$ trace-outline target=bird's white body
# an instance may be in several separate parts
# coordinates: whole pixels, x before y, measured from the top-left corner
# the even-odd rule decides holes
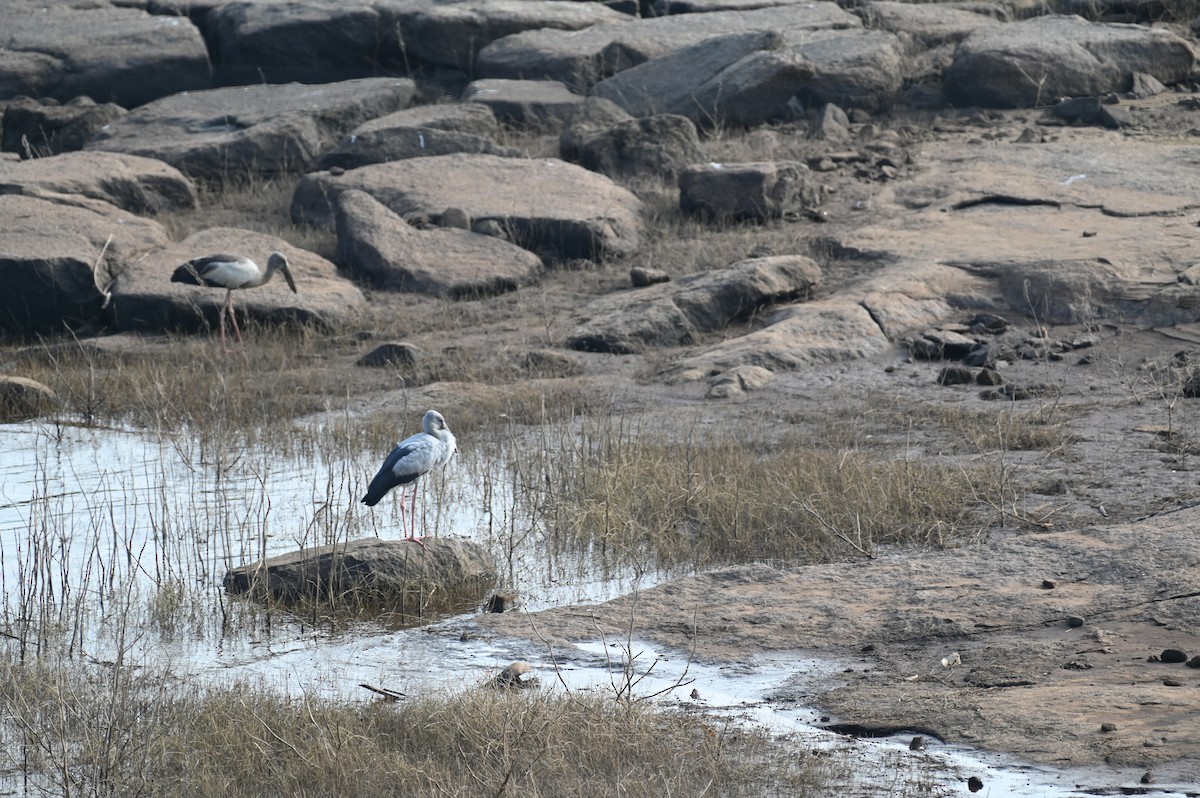
[[[232,291],[260,286],[268,283],[277,270],[281,272],[293,293],[298,292],[286,257],[278,252],[272,252],[268,259],[267,267],[264,271],[250,258],[238,255],[219,254],[194,259],[178,267],[173,273],[171,281],[227,289],[226,300],[221,312],[220,325],[222,344],[225,345],[225,316],[229,315],[240,342],[241,336],[232,308]]]
[[[415,528],[416,483],[421,476],[448,463],[457,450],[456,440],[441,414],[430,409],[423,417],[423,431],[403,440],[392,450],[371,482],[362,502],[369,506],[374,506],[393,488],[413,484],[413,524]],[[403,498],[401,498],[401,509],[403,514]]]

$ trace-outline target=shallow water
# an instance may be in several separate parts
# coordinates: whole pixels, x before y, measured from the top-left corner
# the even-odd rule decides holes
[[[1071,796],[1111,791],[1124,776],[1044,770],[931,740],[925,752],[908,751],[909,736],[860,742],[819,729],[820,713],[808,706],[768,700],[784,686],[800,694],[843,667],[833,661],[782,655],[754,657],[733,666],[703,663],[638,642],[598,642],[554,653],[523,640],[479,638],[469,613],[411,629],[387,630],[365,623],[335,630],[276,615],[271,622],[230,620],[241,605],[220,594],[226,568],[298,548],[371,535],[398,537],[399,517],[392,497],[368,512],[357,501],[384,452],[338,457],[273,455],[257,450],[226,451],[187,437],[161,437],[141,432],[34,424],[0,425],[0,592],[6,629],[39,629],[27,639],[51,641],[59,634],[86,657],[148,665],[197,684],[249,680],[290,695],[315,694],[349,700],[375,700],[364,683],[415,695],[484,682],[515,659],[531,662],[542,685],[551,689],[623,691],[668,706],[719,712],[737,722],[762,725],[805,747],[839,748],[855,765],[845,795],[890,794],[879,787],[912,778],[933,786],[928,794],[967,794],[966,777],[977,774],[986,784],[982,795]],[[601,601],[655,584],[659,576],[608,575],[596,562],[549,562],[534,518],[524,516],[514,478],[465,453],[425,493],[421,526],[427,533],[463,535],[490,547],[527,610]],[[133,617],[140,634],[115,634],[113,621]]]

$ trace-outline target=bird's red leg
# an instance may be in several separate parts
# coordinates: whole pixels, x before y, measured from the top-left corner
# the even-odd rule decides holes
[[[232,306],[232,290],[228,290],[227,293],[226,309],[238,339],[239,344],[243,344],[244,342],[238,325],[236,319],[236,315]]]
[[[224,352],[230,352],[227,343],[225,329],[225,308],[223,307],[219,315],[219,326],[222,350]]]

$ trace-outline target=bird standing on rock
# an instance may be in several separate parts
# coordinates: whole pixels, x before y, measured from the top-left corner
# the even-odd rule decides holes
[[[243,340],[232,307],[232,291],[260,286],[270,281],[276,271],[281,271],[293,293],[298,293],[287,258],[279,252],[274,252],[269,255],[265,272],[252,259],[239,255],[219,254],[194,259],[176,268],[170,282],[175,282],[227,289],[226,300],[220,314],[220,332],[223,350],[228,351],[225,330],[225,315],[229,316],[240,344]]]
[[[401,441],[391,452],[370,484],[362,502],[368,506],[375,506],[392,488],[413,484],[411,532],[407,535],[407,539],[420,541],[415,532],[417,488],[416,483],[421,476],[447,463],[457,450],[456,440],[441,413],[430,409],[425,414],[422,421],[423,431]],[[401,494],[400,504],[402,524],[404,524],[404,502]]]

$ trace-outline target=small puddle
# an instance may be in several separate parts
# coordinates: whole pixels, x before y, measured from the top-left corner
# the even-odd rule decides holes
[[[394,500],[365,512],[357,502],[379,462],[378,453],[331,459],[314,453],[289,458],[255,450],[221,451],[187,438],[166,438],[138,432],[34,424],[0,425],[0,624],[39,645],[65,633],[76,652],[95,661],[114,659],[116,642],[105,629],[124,614],[151,631],[123,649],[125,661],[169,671],[195,683],[246,680],[289,695],[316,694],[347,700],[375,700],[362,683],[416,695],[484,683],[513,661],[529,661],[544,688],[567,690],[603,690],[764,727],[805,748],[837,749],[850,759],[845,795],[893,795],[879,785],[931,784],[930,795],[970,795],[965,781],[972,775],[983,779],[985,796],[1068,796],[1116,794],[1126,789],[1159,796],[1184,796],[1183,790],[1136,784],[1137,775],[1046,770],[928,738],[925,751],[909,751],[910,735],[860,740],[819,728],[829,723],[805,701],[846,664],[794,655],[753,656],[738,664],[708,664],[637,641],[595,642],[553,652],[524,640],[480,638],[470,613],[415,628],[388,630],[364,622],[336,629],[278,613],[266,624],[261,616],[237,617],[246,604],[225,597],[219,588],[226,568],[299,548],[371,535],[394,537],[401,524]],[[598,562],[549,562],[534,519],[523,517],[515,479],[464,454],[423,496],[425,530],[466,536],[490,547],[526,610],[600,602],[658,583],[659,575],[608,574]]]

